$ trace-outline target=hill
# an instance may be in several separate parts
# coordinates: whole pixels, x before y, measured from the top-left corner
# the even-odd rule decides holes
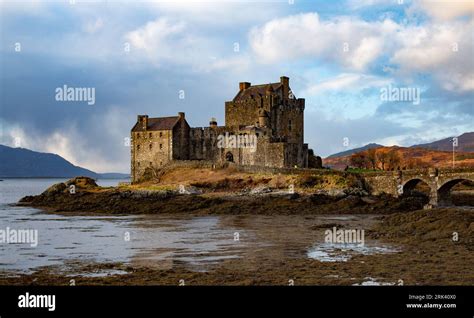
[[[424,148],[441,151],[452,151],[453,143],[453,137],[449,137],[444,139],[429,143],[416,145],[412,146],[412,148],[420,148],[418,147]],[[456,147],[456,151],[463,152],[474,152],[474,132],[468,132],[458,136],[458,147]]]
[[[329,158],[333,158],[340,157],[349,156],[355,153],[370,149],[375,148],[383,147],[384,146],[379,144],[373,143],[371,143],[361,147],[348,150],[333,154],[327,157],[327,159]]]
[[[35,177],[64,177],[87,176],[93,178],[128,178],[127,174],[108,173],[102,174],[74,165],[57,154],[49,153],[42,153],[23,148],[14,148],[3,145],[0,145],[0,177],[20,177],[24,178]]]
[[[453,159],[453,155],[452,151],[441,151],[417,147],[400,147],[395,146],[391,147],[381,147],[377,148],[376,152],[379,156],[382,152],[385,162],[382,164],[381,160],[377,160],[377,168],[381,169],[383,164],[384,169],[398,168],[398,167],[407,169],[435,167],[439,168],[452,167]],[[474,152],[463,152],[455,151],[455,167],[474,167]],[[351,162],[351,155],[347,155],[341,157],[325,158],[322,163],[326,166],[332,166],[341,165],[354,166]],[[391,152],[395,153],[398,160],[397,167],[391,167],[388,163],[387,154]],[[367,150],[357,153],[363,155],[367,155]]]

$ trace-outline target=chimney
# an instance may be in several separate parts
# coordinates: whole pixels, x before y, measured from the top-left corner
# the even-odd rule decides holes
[[[215,118],[211,118],[210,121],[209,126],[212,128],[217,128],[217,122]]]
[[[185,113],[183,112],[178,112],[178,115],[179,119],[185,119]]]
[[[247,82],[240,82],[239,85],[239,90],[241,91],[246,89],[250,87],[251,85],[251,83]]]
[[[148,126],[148,115],[138,115],[137,120],[140,124],[141,123],[143,130],[146,130]]]
[[[280,82],[282,86],[283,90],[283,97],[284,99],[288,99],[289,95],[289,78],[285,76],[281,76],[280,78]]]

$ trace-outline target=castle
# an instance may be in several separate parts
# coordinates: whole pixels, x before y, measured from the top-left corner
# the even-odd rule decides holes
[[[304,116],[305,100],[294,96],[289,86],[289,77],[282,76],[279,82],[254,86],[247,82],[239,82],[239,90],[233,100],[225,102],[225,126],[218,126],[215,119],[211,119],[209,127],[191,128],[187,122],[184,113],[180,112],[178,116],[168,117],[150,118],[146,115],[139,115],[136,123],[131,130],[131,167],[132,181],[136,182],[146,178],[146,176],[170,162],[178,160],[205,160],[217,163],[231,162],[236,164],[286,168],[301,167],[308,167],[308,145],[304,143]]]

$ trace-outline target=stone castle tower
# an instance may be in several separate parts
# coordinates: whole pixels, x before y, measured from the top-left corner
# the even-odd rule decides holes
[[[184,113],[178,113],[178,116],[168,117],[150,118],[146,115],[139,115],[136,123],[131,131],[131,169],[133,182],[139,181],[152,172],[175,160],[204,160],[216,163],[231,162],[235,164],[274,167],[308,167],[308,145],[304,143],[304,116],[305,100],[301,98],[296,99],[289,86],[289,77],[282,76],[279,82],[259,85],[252,85],[247,82],[239,82],[239,90],[233,100],[225,103],[225,126],[218,126],[215,119],[211,119],[208,127],[191,128],[187,122]]]

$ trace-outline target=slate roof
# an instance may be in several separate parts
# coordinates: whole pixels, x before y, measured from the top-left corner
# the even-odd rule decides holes
[[[253,95],[254,97],[265,96],[266,94],[267,89],[271,88],[274,92],[281,88],[281,84],[282,83],[279,82],[275,83],[271,83],[267,84],[255,85],[249,87],[239,92],[234,99],[234,101],[237,101],[249,99]]]
[[[164,117],[152,118],[148,118],[148,123],[147,130],[149,131],[168,130],[172,130],[179,120],[179,116],[173,116],[171,117]],[[137,122],[133,128],[132,131],[138,132],[139,131],[144,131],[144,130],[141,124]]]

